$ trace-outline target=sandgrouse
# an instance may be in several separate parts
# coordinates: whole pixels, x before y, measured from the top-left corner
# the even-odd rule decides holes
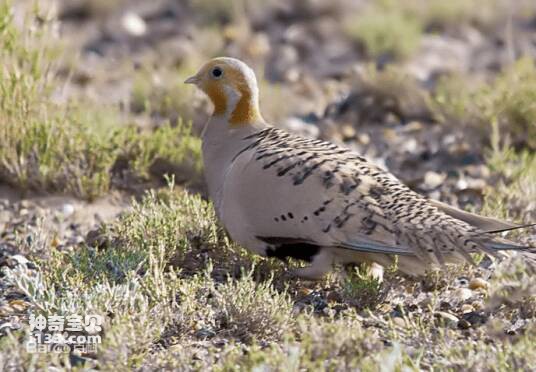
[[[312,265],[297,270],[297,275],[309,279],[318,279],[330,270],[335,263],[369,262],[384,266],[392,264],[398,255],[398,269],[412,275],[422,274],[428,268],[450,262],[472,261],[471,253],[482,251],[495,256],[499,250],[525,250],[529,249],[493,235],[491,233],[519,227],[513,224],[469,213],[427,198],[411,190],[392,175],[351,150],[328,142],[300,137],[271,126],[264,121],[259,111],[259,93],[254,72],[243,62],[234,58],[221,57],[208,61],[197,74],[184,81],[195,85],[208,95],[214,106],[214,111],[202,134],[202,151],[209,194],[214,204],[217,215],[229,234],[236,242],[261,255],[284,259],[290,257],[307,261]]]

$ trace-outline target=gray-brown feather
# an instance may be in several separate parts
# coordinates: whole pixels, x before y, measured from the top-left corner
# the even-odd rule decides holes
[[[276,177],[288,186],[288,191],[305,192],[314,184],[320,184],[316,205],[310,205],[310,213],[306,217],[317,222],[323,233],[346,238],[338,240],[338,247],[373,254],[397,254],[408,255],[424,264],[439,263],[465,260],[471,261],[470,253],[481,251],[494,254],[494,237],[485,233],[482,228],[494,226],[506,227],[514,225],[464,212],[437,202],[431,201],[408,188],[392,175],[348,149],[327,142],[294,136],[275,128],[267,128],[246,138],[248,144],[235,157],[250,153],[252,161],[258,163],[258,168],[268,177]],[[300,213],[294,212],[301,219]]]

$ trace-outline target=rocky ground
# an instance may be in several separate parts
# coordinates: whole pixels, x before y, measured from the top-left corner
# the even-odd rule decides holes
[[[536,7],[529,1],[422,1],[261,1],[253,0],[127,1],[44,1],[36,11],[26,0],[2,6],[3,92],[10,92],[2,102],[0,119],[6,124],[0,145],[0,370],[22,370],[33,368],[228,370],[362,370],[513,370],[530,370],[536,361],[536,302],[534,269],[518,256],[499,261],[477,256],[478,266],[453,267],[418,280],[389,270],[382,284],[370,278],[365,267],[342,268],[322,282],[314,283],[293,279],[285,264],[252,256],[226,238],[213,215],[200,174],[198,135],[211,110],[205,98],[181,82],[211,56],[228,55],[244,59],[256,70],[261,90],[261,107],[268,121],[290,131],[344,144],[393,172],[414,190],[461,208],[524,223],[536,222]],[[96,353],[31,354],[25,350],[29,314],[67,314],[81,309],[98,313],[105,317],[103,342]],[[536,243],[534,228],[510,234],[512,238],[530,244]],[[28,81],[16,78],[27,73]]]

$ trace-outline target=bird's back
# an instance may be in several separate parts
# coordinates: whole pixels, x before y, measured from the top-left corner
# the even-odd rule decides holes
[[[262,245],[254,240],[289,239],[371,255],[385,262],[387,255],[396,254],[426,264],[470,259],[469,253],[483,250],[489,253],[500,247],[499,242],[493,247],[493,237],[480,231],[477,227],[447,214],[427,199],[411,190],[392,175],[350,150],[325,141],[308,139],[293,135],[273,127],[269,127],[242,138],[243,146],[238,146],[225,182],[223,223],[230,226],[231,235],[238,241],[250,246],[257,246],[257,251],[262,251]]]

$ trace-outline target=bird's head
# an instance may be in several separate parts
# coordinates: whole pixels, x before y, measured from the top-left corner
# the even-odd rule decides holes
[[[248,67],[245,63],[237,59],[225,57],[219,57],[211,60],[201,67],[201,69],[193,76],[187,79],[184,83],[194,84],[208,96],[214,105],[214,116],[223,116],[227,119],[231,126],[240,126],[262,121],[259,109],[259,96],[256,78],[252,69]]]

